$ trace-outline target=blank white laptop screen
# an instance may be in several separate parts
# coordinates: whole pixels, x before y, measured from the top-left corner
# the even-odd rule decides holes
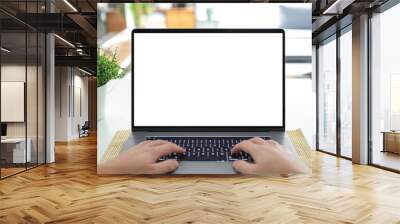
[[[284,121],[283,116],[283,74],[283,33],[195,33],[134,33],[133,55],[134,59],[133,70],[133,108],[134,126],[187,127],[223,126],[236,127],[244,126],[255,127],[282,127]]]

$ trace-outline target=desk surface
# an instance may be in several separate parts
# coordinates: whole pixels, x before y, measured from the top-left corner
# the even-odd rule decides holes
[[[314,152],[309,145],[306,140],[301,130],[296,130],[292,131],[287,131],[287,133],[299,158],[310,168],[314,159]],[[111,159],[115,158],[119,154],[123,148],[123,146],[126,141],[132,133],[130,130],[121,130],[116,133],[113,138],[111,142],[108,146],[103,155],[98,162],[104,162]]]
[[[372,167],[353,164],[349,161],[316,151],[312,174],[294,176],[287,178],[276,177],[224,176],[100,176],[96,175],[96,138],[91,136],[67,143],[56,143],[56,163],[41,166],[24,173],[0,181],[0,223],[98,223],[189,224],[274,223],[400,223],[400,180],[400,175]]]
[[[400,134],[400,131],[381,131],[381,133],[388,134]]]
[[[18,143],[25,142],[25,138],[8,138],[4,139],[1,139],[1,143],[9,143],[14,144]],[[29,141],[29,138],[26,140]]]

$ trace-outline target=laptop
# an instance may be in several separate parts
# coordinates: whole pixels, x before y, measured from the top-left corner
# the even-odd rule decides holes
[[[233,162],[240,159],[253,162],[254,158],[243,152],[231,156],[230,151],[233,146],[241,141],[257,136],[266,139],[273,139],[284,145],[289,152],[293,150],[290,141],[285,133],[285,34],[283,29],[134,29],[132,35],[132,134],[124,146],[126,150],[143,141],[160,139],[172,142],[186,149],[185,154],[178,155],[173,154],[162,157],[160,161],[172,158],[178,160],[180,165],[172,174],[237,174],[232,167]]]

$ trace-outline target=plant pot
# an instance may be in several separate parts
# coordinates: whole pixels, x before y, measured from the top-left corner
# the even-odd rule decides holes
[[[100,87],[97,87],[97,122],[98,122],[104,119],[105,108],[106,100],[106,89],[107,84],[104,85]]]
[[[102,86],[97,88],[97,116],[98,121],[101,121],[107,117],[107,109],[109,102],[109,97],[112,92],[114,88],[115,84],[118,80],[111,80],[106,83],[106,84]]]

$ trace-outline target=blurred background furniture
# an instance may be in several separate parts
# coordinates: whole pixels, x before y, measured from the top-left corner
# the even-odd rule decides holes
[[[90,134],[89,133],[90,128],[89,121],[85,121],[85,122],[82,126],[78,125],[79,137],[80,138],[82,137],[86,137]]]
[[[112,10],[108,12],[107,13],[107,31],[110,33],[120,32],[126,28],[126,24],[125,17],[120,13],[116,10]]]
[[[31,162],[32,158],[31,148],[32,142],[30,138],[26,139],[27,144],[26,151],[25,150],[25,138],[9,138],[5,139],[2,139],[1,142],[2,151],[1,154],[1,159],[6,166],[10,166],[10,164],[16,165],[17,164],[22,164],[25,166],[26,161],[27,162]]]
[[[195,12],[193,8],[172,8],[166,12],[166,26],[169,28],[194,28],[196,24]]]
[[[400,131],[384,131],[383,134],[383,151],[381,152],[390,152],[398,154],[400,154]]]

